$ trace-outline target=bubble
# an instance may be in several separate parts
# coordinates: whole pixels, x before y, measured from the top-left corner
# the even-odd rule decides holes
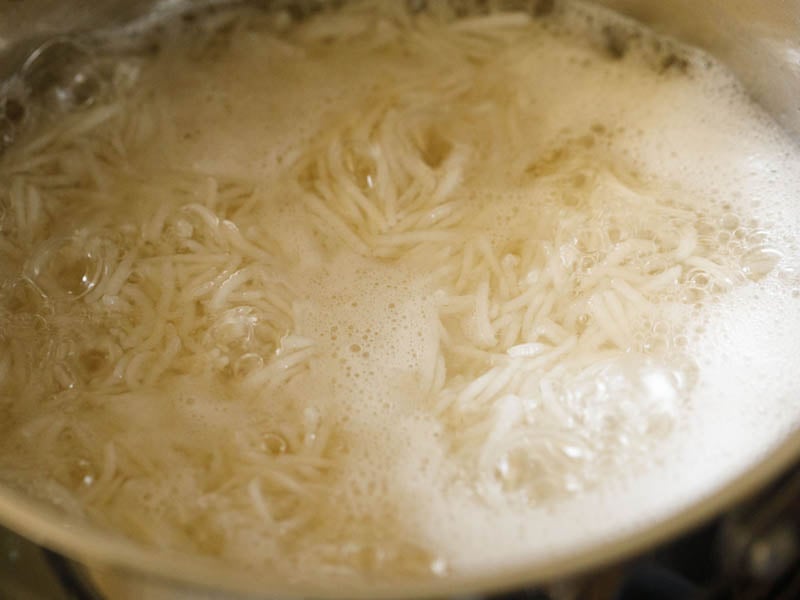
[[[84,458],[80,458],[72,465],[70,475],[74,485],[77,487],[91,487],[94,483],[96,478],[95,471],[91,462]]]
[[[757,248],[750,251],[742,257],[742,270],[746,277],[752,281],[759,281],[771,273],[783,257],[782,253],[777,250],[769,248]]]
[[[65,80],[53,90],[54,95],[61,108],[65,110],[72,110],[78,108],[84,108],[92,105],[97,99],[102,91],[102,84],[98,75],[89,69],[76,73],[69,78]]]
[[[41,245],[26,264],[25,275],[44,296],[55,298],[65,298],[79,299],[89,293],[99,282],[106,270],[106,265],[101,255],[100,244],[84,235],[75,235],[70,237],[51,240]]]
[[[31,53],[21,69],[22,79],[33,94],[42,95],[54,106],[60,110],[67,111],[87,107],[93,104],[102,93],[105,83],[93,63],[91,50],[75,40],[63,37],[49,39],[39,46]]]
[[[243,377],[250,373],[260,370],[264,365],[264,360],[261,354],[249,352],[243,354],[236,359],[233,364],[233,371],[234,375]]]
[[[235,345],[239,347],[248,348],[255,339],[255,329],[259,322],[258,316],[252,307],[243,306],[230,309],[224,312],[211,328],[211,332],[217,342],[224,346]]]
[[[272,455],[280,455],[286,453],[289,447],[288,443],[282,435],[270,432],[263,435],[261,439],[261,450]]]

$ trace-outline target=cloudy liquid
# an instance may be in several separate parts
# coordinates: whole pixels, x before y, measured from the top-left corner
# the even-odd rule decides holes
[[[0,303],[0,474],[8,483],[145,544],[167,550],[204,555],[289,578],[439,576],[519,561],[543,560],[656,520],[715,490],[797,425],[800,403],[795,376],[800,324],[796,200],[800,184],[799,151],[715,60],[604,12],[569,3],[536,14],[481,7],[463,14],[437,2],[413,15],[397,3],[353,3],[334,12],[309,15],[222,12],[201,18],[199,31],[164,37],[149,56],[88,60],[85,67],[100,83],[62,116],[31,108],[28,126],[0,160],[2,223]]]

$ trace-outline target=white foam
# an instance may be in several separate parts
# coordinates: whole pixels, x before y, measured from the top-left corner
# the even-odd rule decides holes
[[[369,513],[375,505],[403,498],[402,522],[456,570],[485,568],[516,560],[543,560],[662,518],[714,490],[757,459],[798,424],[800,385],[794,379],[800,323],[791,289],[772,275],[756,283],[748,283],[695,314],[675,312],[669,327],[691,333],[689,353],[700,367],[698,380],[676,432],[640,460],[647,466],[607,473],[605,485],[555,503],[523,508],[512,499],[487,504],[470,484],[454,482],[459,469],[450,464],[436,435],[441,426],[423,414],[421,425],[397,412],[398,404],[413,412],[417,400],[394,388],[393,374],[407,367],[418,372],[425,367],[419,356],[432,356],[433,339],[416,340],[412,333],[431,329],[423,303],[411,296],[407,324],[391,333],[391,342],[369,344],[369,363],[352,363],[368,386],[345,382],[337,394],[337,402],[362,415],[352,434],[368,447],[352,467],[355,482],[371,481],[385,492],[353,507]],[[596,142],[633,160],[643,177],[657,179],[662,193],[695,202],[697,211],[716,215],[713,236],[724,230],[722,213],[731,213],[766,230],[770,243],[790,257],[800,223],[794,202],[798,187],[798,151],[759,110],[718,64],[707,65],[704,56],[685,51],[691,60],[691,76],[673,73],[661,75],[635,56],[623,62],[610,62],[567,36],[537,39],[536,51],[511,59],[510,70],[519,73],[532,96],[532,123],[521,135],[530,134],[532,146],[557,146],[599,124],[611,135],[598,134]],[[381,306],[398,294],[366,293],[360,287],[381,271],[376,267],[354,287],[351,264],[340,264],[329,273],[322,297],[343,286],[350,293],[317,306],[308,313],[325,318],[310,328],[319,339],[335,323],[355,323],[353,331],[386,332],[387,314]],[[519,228],[544,235],[557,217],[539,213],[530,223],[523,214],[530,197],[513,190],[492,190],[486,202],[503,204],[483,214],[481,224],[502,237]],[[338,351],[346,355],[348,346],[357,338],[343,337]],[[370,407],[376,394],[383,399],[377,411]],[[351,298],[358,298],[358,311],[346,307]],[[332,365],[329,371],[341,376],[341,368]]]

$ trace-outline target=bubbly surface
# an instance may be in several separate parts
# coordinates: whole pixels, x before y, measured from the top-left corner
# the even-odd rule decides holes
[[[46,50],[6,87],[6,147],[0,166],[0,479],[89,521],[164,550],[210,556],[289,579],[435,577],[519,561],[545,560],[664,518],[714,490],[751,464],[800,423],[800,252],[798,248],[800,152],[715,60],[614,15],[576,3],[430,3],[415,13],[399,2],[353,2],[315,14],[226,10],[184,18],[142,51],[133,41],[95,52],[89,44],[58,48],[61,70],[33,95],[31,86]]]

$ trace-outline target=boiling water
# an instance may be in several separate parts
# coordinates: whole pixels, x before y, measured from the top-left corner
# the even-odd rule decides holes
[[[800,325],[796,195],[800,187],[800,153],[717,62],[612,15],[574,4],[537,3],[536,8],[433,3],[413,14],[399,3],[355,2],[316,15],[221,11],[185,17],[193,31],[148,36],[146,55],[116,46],[98,57],[86,43],[27,105],[24,77],[9,84],[4,119],[9,144],[0,162],[0,392],[0,475],[10,484],[150,546],[213,557],[289,577],[438,576],[515,561],[540,561],[653,521],[714,490],[797,425],[800,406],[796,377]]]

